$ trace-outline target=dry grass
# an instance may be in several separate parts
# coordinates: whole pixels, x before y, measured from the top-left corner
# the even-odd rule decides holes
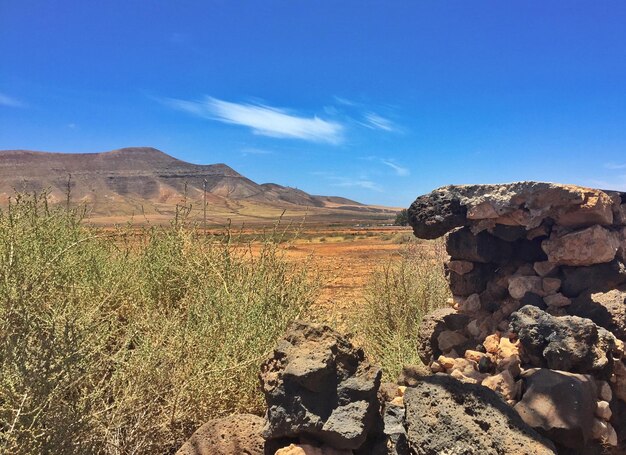
[[[284,259],[271,234],[257,253],[233,244],[228,234],[220,241],[212,240],[178,219],[169,229],[99,231],[82,226],[80,212],[48,208],[44,198],[21,197],[7,210],[0,213],[0,452],[21,454],[44,453],[94,453],[121,454],[173,452],[194,429],[209,418],[238,411],[259,412],[262,406],[257,381],[258,362],[269,352],[290,321],[305,314],[317,292],[316,278],[311,276],[305,261],[290,263]]]
[[[446,255],[442,241],[421,242],[414,239],[404,245],[400,259],[389,262],[373,273],[366,291],[366,303],[355,317],[355,323],[367,353],[375,363],[381,365],[388,380],[395,380],[404,365],[421,363],[417,354],[417,333],[422,317],[431,310],[444,305],[450,296],[443,270],[443,262]]]

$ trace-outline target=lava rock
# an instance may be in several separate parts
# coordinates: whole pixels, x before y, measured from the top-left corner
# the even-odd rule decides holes
[[[605,292],[618,287],[622,284],[626,282],[626,266],[618,260],[608,263],[585,267],[562,267],[562,281],[561,292],[568,297],[576,297],[585,291],[594,292]]]
[[[511,258],[512,252],[512,244],[494,236],[486,232],[482,232],[476,235],[467,227],[450,233],[446,240],[446,250],[451,257],[456,260],[463,260],[472,262],[487,263],[505,263]]]
[[[462,206],[458,198],[442,189],[440,192],[436,190],[429,194],[419,197],[412,204],[408,210],[408,219],[409,223],[413,228],[414,233],[418,238],[431,239],[440,237],[454,228],[465,225],[467,208]]]
[[[617,233],[610,231],[602,226],[596,225],[583,230],[571,232],[561,236],[556,236],[553,234],[550,238],[543,241],[541,245],[551,263],[575,266],[584,266],[611,262],[615,257],[620,244]]]
[[[496,224],[494,228],[490,230],[491,234],[496,237],[507,242],[514,242],[521,239],[525,238],[527,233],[526,229],[522,226],[508,226],[500,224]]]
[[[264,430],[265,439],[297,438],[302,435],[337,449],[361,450],[369,436],[372,440],[379,437],[382,430],[382,423],[377,396],[381,377],[381,370],[367,362],[362,349],[358,349],[339,334],[327,326],[297,322],[291,325],[287,333],[275,349],[273,355],[262,364],[260,378],[267,405],[267,423]]]
[[[596,405],[596,390],[594,381],[583,375],[541,368],[526,370],[522,375],[524,392],[522,398],[514,407],[526,423],[559,444],[563,446],[575,449],[581,449],[586,446],[592,437],[592,429]]]
[[[606,292],[600,292],[596,293],[588,292],[584,293],[577,297],[567,309],[568,314],[590,319],[598,325],[610,331],[619,339],[626,341],[626,286]]]
[[[462,330],[469,323],[469,316],[457,313],[453,308],[440,308],[424,316],[419,327],[417,337],[417,346],[418,354],[423,363],[427,365],[434,359],[438,358],[443,352],[439,349],[438,342],[438,338],[441,333],[445,331],[453,331]]]
[[[494,270],[494,266],[490,264],[475,263],[474,267],[470,272],[460,275],[452,271],[447,270],[449,285],[451,291],[453,295],[465,297],[475,294],[480,294],[487,289],[488,284],[493,275]]]
[[[551,442],[524,423],[520,416],[493,391],[479,385],[464,383],[446,375],[435,375],[423,378],[414,388],[407,388],[404,398],[406,409],[406,420],[409,444],[413,452],[420,455],[461,454],[473,455],[531,455],[556,454],[555,449]]]
[[[264,455],[265,443],[262,433],[265,422],[264,418],[249,414],[239,414],[223,418],[211,420],[202,425],[176,453],[176,455],[228,455],[237,454]]]
[[[516,334],[523,347],[524,357],[531,365],[535,366],[580,373],[593,372],[597,373],[610,370],[612,363],[612,353],[616,345],[616,339],[611,333],[595,324],[590,320],[574,316],[553,316],[531,305],[523,307],[511,315],[509,329]]]

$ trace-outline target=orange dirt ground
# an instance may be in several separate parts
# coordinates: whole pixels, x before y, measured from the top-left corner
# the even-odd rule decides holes
[[[383,229],[379,228],[356,231],[328,231],[322,236],[297,241],[285,248],[287,259],[303,260],[312,255],[312,265],[322,276],[322,287],[314,311],[321,320],[340,322],[345,314],[353,311],[365,302],[367,284],[373,271],[381,267],[387,262],[398,258],[398,253],[403,247],[402,240],[411,237],[411,229],[394,227]],[[308,235],[320,235],[319,231]]]

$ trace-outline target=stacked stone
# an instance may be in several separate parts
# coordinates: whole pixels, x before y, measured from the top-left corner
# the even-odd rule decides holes
[[[471,185],[443,187],[417,199],[409,210],[409,220],[417,237],[431,239],[447,234],[446,245],[450,258],[445,267],[453,297],[449,306],[426,317],[420,330],[420,357],[436,373],[446,373],[462,381],[480,384],[498,392],[504,400],[516,409],[525,421],[563,446],[578,449],[600,442],[626,450],[626,367],[623,361],[626,332],[626,194],[551,183],[522,182],[502,185]],[[556,397],[563,386],[581,399],[575,401]],[[546,394],[555,397],[553,401],[536,398]],[[576,418],[557,417],[574,413]]]

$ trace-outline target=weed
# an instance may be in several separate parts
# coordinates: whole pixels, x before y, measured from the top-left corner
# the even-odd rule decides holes
[[[19,196],[0,214],[0,452],[21,454],[40,453],[103,453],[108,454],[171,453],[205,420],[234,412],[262,412],[257,376],[258,366],[291,321],[305,314],[316,296],[316,279],[310,275],[306,262],[288,263],[277,246],[278,229],[268,235],[258,249],[232,243],[230,233],[217,239],[184,222],[184,209],[170,228],[146,228],[139,231],[129,226],[110,231],[97,230],[84,226],[80,211],[63,208],[48,208],[46,195]]]
[[[443,271],[443,261],[445,257],[445,250],[441,241],[419,242],[414,240],[404,245],[400,259],[390,261],[381,268],[373,273],[366,295],[366,304],[356,317],[356,325],[367,353],[375,363],[381,365],[386,376],[391,380],[395,380],[404,365],[420,363],[417,353],[417,334],[422,317],[431,310],[444,305],[449,296],[449,290]]]

